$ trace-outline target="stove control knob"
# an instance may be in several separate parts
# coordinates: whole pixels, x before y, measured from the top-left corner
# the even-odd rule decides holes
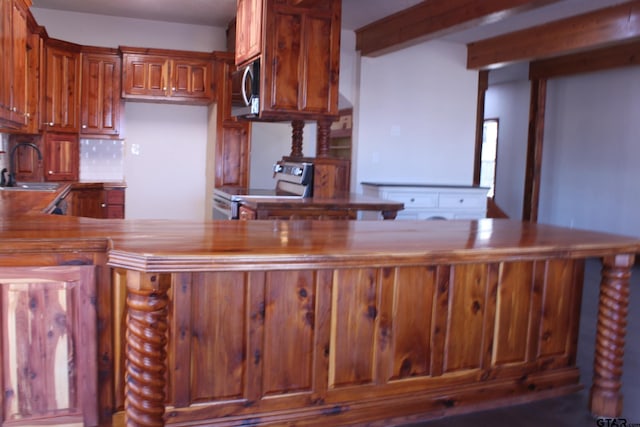
[[[303,169],[299,167],[294,167],[292,171],[294,176],[301,176],[303,173]]]
[[[283,171],[283,166],[279,164],[275,164],[273,168],[274,173],[279,173]]]

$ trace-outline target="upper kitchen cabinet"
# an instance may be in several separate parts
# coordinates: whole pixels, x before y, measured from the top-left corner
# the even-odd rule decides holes
[[[235,54],[236,65],[240,66],[257,57],[261,53],[262,43],[262,15],[263,0],[238,0],[237,5]]]
[[[298,0],[239,0],[236,27],[236,64],[241,67],[255,60],[260,61],[259,92],[260,101],[259,118],[267,120],[314,119],[338,115],[338,96],[341,8],[341,0],[307,2],[301,6]]]
[[[50,39],[45,42],[45,69],[44,96],[42,100],[41,117],[42,124],[41,129],[48,131],[79,132],[80,82],[80,52],[81,46],[58,40]]]
[[[28,9],[31,5],[31,0],[0,0],[0,57],[2,57],[2,64],[0,64],[0,128],[21,129],[27,125],[29,116],[28,93],[28,40],[29,36],[28,27]]]
[[[81,104],[80,110],[81,120],[80,133],[84,136],[98,135],[117,136],[120,132],[121,108],[121,58],[116,49],[96,48],[89,48],[83,47],[82,55],[82,71]]]
[[[213,101],[212,80],[212,62],[210,53],[126,47],[120,47],[123,60],[122,85],[122,97],[128,100],[139,100],[153,102],[165,102],[189,104],[208,104]]]

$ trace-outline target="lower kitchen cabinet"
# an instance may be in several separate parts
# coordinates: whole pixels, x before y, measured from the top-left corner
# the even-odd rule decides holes
[[[430,219],[478,219],[486,217],[488,188],[467,186],[462,186],[380,183],[362,182],[363,194],[367,196],[372,196],[404,203],[404,210],[398,212],[397,219],[425,220]],[[367,217],[368,213],[364,214],[363,219],[376,219]]]
[[[96,294],[95,266],[64,266],[60,267],[0,267],[0,345],[0,380],[2,384],[2,395],[0,399],[0,426],[37,424],[60,425],[97,425],[98,419],[97,383]]]
[[[100,184],[81,185],[80,188],[74,188],[67,197],[69,208],[69,214],[73,216],[96,218],[100,218],[123,219],[125,206],[125,192],[124,188],[109,188],[100,183]]]

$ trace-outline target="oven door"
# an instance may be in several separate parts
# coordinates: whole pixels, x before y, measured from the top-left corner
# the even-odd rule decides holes
[[[234,209],[234,207],[237,203],[224,198],[219,196],[213,196],[213,206],[212,219],[217,220],[225,220],[238,219],[237,212],[238,208]],[[234,211],[236,212],[234,216]]]

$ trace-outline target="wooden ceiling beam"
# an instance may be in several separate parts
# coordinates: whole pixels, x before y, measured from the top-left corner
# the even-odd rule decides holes
[[[389,16],[356,30],[356,49],[360,51],[363,56],[377,56],[413,44],[468,28],[479,24],[499,21],[520,12],[559,1],[559,0],[426,0],[414,6]]]
[[[631,42],[559,57],[535,61],[530,63],[529,70],[529,78],[533,80],[545,78],[546,79],[551,78],[605,70],[633,65],[640,65],[640,39],[636,39]]]
[[[488,69],[519,61],[528,61],[565,55],[625,42],[640,37],[640,0],[637,0],[606,8],[495,37],[468,44],[467,69]]]

